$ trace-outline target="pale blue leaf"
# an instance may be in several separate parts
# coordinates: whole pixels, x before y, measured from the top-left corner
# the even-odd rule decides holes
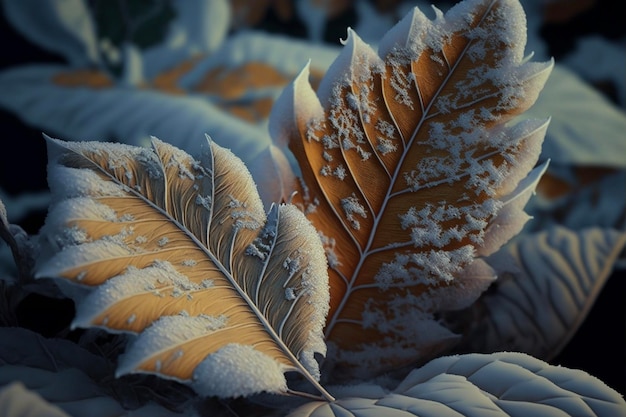
[[[413,370],[392,392],[377,399],[352,397],[339,399],[333,402],[311,402],[300,407],[292,412],[289,417],[453,417],[556,417],[560,416],[617,417],[626,417],[626,403],[620,394],[585,372],[551,365],[522,353],[501,352],[490,354],[473,354],[443,357],[433,360],[421,368]]]
[[[556,65],[541,94],[531,109],[525,113],[529,117],[552,117],[543,148],[542,158],[551,159],[552,163],[558,165],[597,166],[620,168],[626,168],[626,141],[623,136],[626,129],[626,114],[575,74],[562,65]]]
[[[504,350],[520,351],[548,360],[557,355],[574,334],[590,310],[613,268],[615,261],[626,244],[626,232],[608,229],[591,228],[580,231],[572,231],[558,226],[543,232],[524,236],[487,260],[500,275],[492,286],[473,306],[459,314],[451,322],[462,323],[459,330],[465,333],[464,341],[460,347],[460,351],[489,352]]]
[[[526,232],[533,232],[547,229],[557,224],[572,230],[580,230],[591,227],[610,228],[626,230],[626,170],[620,170],[612,173],[608,173],[601,178],[586,185],[580,185],[574,186],[572,191],[554,200],[538,193],[535,198],[531,199],[526,210],[533,216],[533,221],[529,222]],[[553,164],[550,169],[558,170],[566,178],[572,175],[573,167],[556,168]]]
[[[267,203],[280,200],[280,163],[274,158],[268,133],[264,130],[246,123],[224,112],[209,102],[199,97],[166,95],[155,91],[115,87],[98,90],[87,88],[69,88],[56,85],[49,80],[66,67],[45,65],[14,68],[0,73],[0,106],[19,115],[24,122],[50,132],[56,132],[70,140],[111,140],[133,145],[148,145],[152,134],[192,154],[199,154],[205,134],[209,134],[214,142],[229,149],[244,161],[256,181],[262,198]]]
[[[224,41],[228,33],[230,22],[230,6],[227,0],[190,0],[170,2],[171,7],[175,8],[175,15],[169,24],[167,35],[161,44],[150,47],[142,51],[143,70],[146,78],[151,79],[158,74],[173,67],[184,60],[199,54],[212,54]]]
[[[128,401],[129,397],[137,401],[136,393],[130,385],[122,382],[113,382],[113,365],[104,358],[93,354],[76,344],[64,339],[47,339],[38,334],[23,328],[0,328],[0,387],[4,387],[9,391],[0,392],[0,417],[58,417],[62,416],[83,417],[87,415],[91,417],[149,417],[153,416],[166,417],[182,417],[184,415],[169,410],[150,401],[142,405],[136,404],[133,411],[125,408],[122,403]],[[191,411],[184,416],[192,417],[196,414]],[[28,402],[12,401],[17,399],[28,400]]]
[[[205,77],[207,72],[222,65],[228,68],[234,68],[249,62],[260,62],[273,67],[283,74],[290,76],[297,74],[307,62],[311,60],[311,67],[321,72],[328,68],[341,49],[334,47],[314,44],[305,41],[270,35],[262,32],[244,31],[225,39],[223,44],[210,55],[203,59],[190,71],[182,77],[179,84],[185,89],[189,89],[196,85]],[[277,89],[278,95],[281,89]]]
[[[95,25],[88,11],[87,2],[82,0],[49,0],[45,1],[31,0],[25,0],[15,1],[7,0],[2,2],[5,13],[10,23],[28,39],[42,47],[64,56],[73,67],[86,67],[100,62]]]

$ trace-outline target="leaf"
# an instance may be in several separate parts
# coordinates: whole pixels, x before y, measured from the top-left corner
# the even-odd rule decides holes
[[[604,171],[600,168],[596,171],[600,178],[594,178],[590,175],[594,172],[589,169],[586,173],[583,168],[577,178],[572,181],[563,182],[559,177],[546,175],[539,184],[537,191],[537,198],[533,199],[528,210],[533,216],[534,220],[528,231],[540,231],[559,225],[572,230],[580,230],[592,227],[622,229],[626,229],[626,170],[611,172]],[[577,173],[575,168],[567,167],[555,168],[558,173],[570,179]],[[578,180],[583,177],[583,173],[585,179],[590,180],[588,184],[583,184]],[[552,190],[560,194],[555,197],[550,195]],[[555,180],[552,184],[548,181],[544,184],[544,179]]]
[[[58,415],[84,416],[87,409],[90,417],[152,416],[173,417],[182,415],[154,403],[153,399],[158,390],[150,390],[152,398],[136,398],[141,396],[132,385],[117,381],[110,381],[113,370],[112,364],[100,356],[95,355],[74,343],[64,339],[46,338],[25,328],[0,328],[0,387],[4,387],[7,402],[2,403],[2,394],[0,394],[0,415],[8,417],[23,416],[4,411],[2,407],[7,406],[11,410],[17,410],[16,406],[21,402],[23,415],[28,416],[41,409],[60,410]],[[34,416],[57,416],[49,410],[49,414],[32,414]]]
[[[14,382],[4,387],[0,388],[0,414],[6,417],[36,417],[40,416],[57,417],[68,417],[70,416],[58,408],[49,404],[38,395],[33,393],[28,390],[20,382]]]
[[[554,358],[568,342],[584,320],[613,269],[614,263],[626,244],[626,233],[617,230],[594,228],[576,231],[556,226],[549,230],[520,238],[505,249],[491,256],[488,261],[499,273],[499,278],[483,296],[467,310],[459,313],[458,319],[468,327],[463,330],[466,340],[458,347],[464,351],[487,352],[504,350],[521,351],[546,360]]]
[[[568,166],[599,166],[609,168],[626,168],[626,162],[622,156],[626,154],[626,143],[623,139],[623,133],[626,128],[626,114],[618,107],[564,65],[555,65],[554,72],[548,81],[536,103],[528,112],[534,117],[551,117],[551,122],[542,154],[543,158],[550,158],[554,164]]]
[[[410,373],[395,390],[379,399],[361,398],[343,398],[331,403],[321,402],[311,402],[293,411],[288,417],[331,417],[364,416],[406,417],[411,416],[428,417],[512,416],[596,416],[613,417],[626,416],[626,403],[620,394],[585,372],[551,365],[522,353],[502,352],[488,355],[481,354],[441,357]]]
[[[51,83],[50,79],[67,69],[63,67],[40,65],[10,69],[0,73],[0,86],[4,93],[0,97],[0,105],[18,114],[25,123],[38,126],[47,131],[61,132],[64,137],[83,138],[120,139],[126,144],[140,146],[148,144],[150,135],[170,138],[171,143],[191,154],[199,154],[202,141],[197,139],[209,131],[217,144],[227,146],[244,160],[258,185],[264,201],[268,208],[272,201],[279,201],[281,188],[276,187],[276,179],[272,172],[278,172],[281,168],[272,156],[269,137],[265,132],[225,113],[211,103],[196,97],[185,97],[173,96],[154,91],[135,89],[119,86],[109,89],[69,88]]]
[[[73,66],[87,66],[99,63],[100,57],[97,38],[94,23],[89,14],[87,2],[79,0],[70,0],[62,2],[49,2],[43,4],[30,0],[3,4],[3,10],[9,22],[30,41],[37,44],[45,49],[61,55]]]
[[[49,183],[55,201],[42,231],[43,245],[54,253],[38,267],[37,277],[60,277],[61,281],[94,289],[85,299],[80,298],[73,327],[101,327],[113,332],[138,333],[137,338],[119,362],[118,375],[135,372],[154,373],[191,384],[200,394],[234,397],[265,391],[284,393],[288,390],[283,372],[297,371],[324,393],[317,381],[319,370],[313,354],[326,352],[321,334],[328,303],[326,264],[323,249],[313,228],[296,208],[287,205],[273,206],[266,216],[250,175],[241,161],[231,153],[209,141],[198,162],[182,151],[153,138],[151,149],[96,142],[72,143],[49,139]]]
[[[307,67],[281,96],[270,118],[270,130],[277,146],[289,146],[300,166],[302,183],[293,184],[293,202],[300,206],[321,234],[327,250],[332,301],[325,334],[332,348],[329,357],[353,373],[368,374],[436,356],[456,342],[456,336],[433,318],[437,312],[469,306],[492,281],[495,273],[480,257],[490,255],[521,229],[528,218],[522,210],[545,166],[529,172],[537,160],[547,123],[543,120],[525,120],[515,124],[511,120],[532,105],[551,70],[552,63],[533,63],[522,60],[525,41],[525,16],[518,1],[462,1],[444,15],[438,9],[432,22],[417,8],[385,35],[376,54],[350,30],[343,51],[325,74],[316,96],[307,82]]]
[[[25,283],[33,278],[31,272],[34,264],[35,250],[31,241],[28,235],[20,226],[9,223],[5,206],[2,200],[0,200],[0,240],[3,240],[9,247],[17,268],[19,281]],[[0,277],[1,281],[4,277]]]

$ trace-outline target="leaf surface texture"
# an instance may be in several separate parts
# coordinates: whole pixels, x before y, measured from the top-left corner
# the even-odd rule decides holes
[[[620,394],[592,376],[582,371],[551,365],[522,353],[510,352],[502,352],[490,354],[471,354],[438,358],[413,371],[392,391],[380,398],[350,398],[340,399],[332,403],[311,402],[293,411],[288,417],[345,417],[368,416],[404,417],[414,416],[425,417],[486,417],[561,416],[616,417],[626,417],[626,403]]]
[[[464,329],[465,339],[460,348],[469,351],[485,352],[505,350],[524,352],[545,360],[550,360],[559,354],[584,320],[612,271],[616,260],[626,244],[626,233],[613,229],[591,228],[575,231],[554,225],[550,230],[524,236],[488,259],[499,274],[499,279],[488,292],[466,311],[459,315],[468,327]]]
[[[295,207],[286,205],[273,206],[267,216],[249,173],[241,161],[231,153],[208,140],[199,160],[157,139],[153,139],[152,149],[94,142],[70,143],[49,139],[49,182],[55,200],[43,230],[44,245],[52,255],[38,267],[37,276],[54,277],[89,289],[89,295],[79,298],[74,327],[102,327],[114,332],[129,332],[139,334],[119,362],[118,375],[133,372],[155,373],[189,383],[201,394],[235,397],[262,391],[285,392],[287,388],[283,372],[298,371],[315,385],[319,372],[314,352],[325,353],[322,330],[328,303],[326,263],[322,246],[313,228]]]
[[[492,270],[479,258],[491,254],[521,229],[528,218],[523,209],[545,167],[530,171],[536,163],[547,124],[545,120],[510,121],[533,104],[553,64],[524,62],[525,16],[518,1],[463,1],[445,14],[437,10],[435,20],[430,20],[417,8],[388,32],[380,42],[377,54],[350,30],[343,51],[329,69],[316,93],[307,82],[307,68],[284,92],[271,115],[270,128],[276,145],[290,148],[299,164],[301,180],[293,185],[293,202],[301,208],[319,231],[328,253],[331,294],[331,303],[325,335],[333,347],[333,360],[359,373],[379,371],[436,355],[456,343],[456,336],[433,319],[436,312],[469,306],[495,277]]]

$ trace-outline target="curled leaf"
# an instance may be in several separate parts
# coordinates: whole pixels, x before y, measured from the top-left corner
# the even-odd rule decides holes
[[[307,67],[284,93],[273,111],[269,126],[276,144],[291,149],[301,169],[301,182],[292,185],[293,202],[302,208],[323,238],[329,261],[331,304],[325,334],[334,349],[333,359],[352,373],[367,374],[434,356],[456,342],[456,336],[434,319],[437,312],[469,306],[494,278],[494,272],[480,257],[487,256],[520,231],[528,217],[522,210],[546,166],[533,170],[547,126],[546,120],[511,121],[534,103],[552,68],[552,62],[535,63],[524,61],[525,15],[517,0],[492,1],[472,0],[459,3],[445,14],[437,10],[434,22],[416,8],[381,39],[377,54],[350,30],[345,46],[314,93],[307,80]]]
[[[230,152],[209,141],[199,160],[155,138],[150,149],[117,144],[91,142],[75,143],[48,139],[50,188],[55,199],[43,230],[43,245],[53,254],[38,266],[37,277],[61,277],[60,283],[70,282],[91,290],[87,297],[79,297],[74,327],[101,327],[113,332],[127,332],[139,334],[121,359],[117,371],[118,375],[134,372],[152,373],[189,383],[201,394],[234,397],[265,391],[283,393],[288,389],[283,373],[297,371],[324,393],[317,381],[320,375],[314,353],[325,353],[322,331],[328,304],[327,272],[323,249],[314,229],[295,207],[286,205],[273,206],[267,216],[250,175],[241,161]]]

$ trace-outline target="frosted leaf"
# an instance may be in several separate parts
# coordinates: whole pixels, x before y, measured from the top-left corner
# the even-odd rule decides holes
[[[626,245],[626,233],[611,229],[594,228],[572,231],[562,227],[554,227],[540,233],[526,234],[502,250],[490,256],[487,261],[499,272],[499,280],[475,304],[457,315],[450,315],[449,320],[450,324],[466,333],[467,337],[459,349],[475,351],[498,351],[502,350],[521,351],[546,360],[554,358],[567,343],[580,326],[610,274],[615,261]]]
[[[365,397],[348,390],[347,395],[332,403],[320,402],[310,402],[291,412],[287,417],[333,417],[356,416],[415,417],[429,416],[446,417],[477,417],[481,416],[506,417],[531,415],[536,416],[569,416],[573,415],[601,417],[626,417],[626,403],[619,393],[583,371],[552,365],[524,354],[513,352],[501,352],[492,354],[470,354],[438,358],[413,371],[389,393],[369,386],[367,393],[374,394]]]
[[[226,397],[235,397],[246,396],[266,391],[285,391],[287,387],[283,373],[285,369],[278,363],[270,357],[247,345],[231,344],[225,346],[199,363],[194,372],[192,386],[200,395]]]
[[[451,306],[466,306],[475,301],[493,277],[493,271],[477,258],[491,254],[517,233],[529,218],[522,210],[546,166],[530,173],[538,158],[547,125],[545,120],[520,120],[517,116],[525,112],[535,101],[552,68],[553,62],[534,63],[524,59],[526,20],[518,0],[465,0],[444,13],[435,9],[435,20],[430,20],[416,7],[381,39],[377,53],[349,29],[343,50],[328,70],[315,94],[309,84],[307,67],[278,100],[278,110],[271,115],[270,126],[281,120],[281,128],[272,131],[276,145],[287,145],[300,165],[300,180],[294,181],[292,202],[299,206],[322,235],[329,261],[331,302],[325,337],[337,347],[329,361],[341,368],[344,376],[364,371],[350,358],[372,356],[365,371],[374,374],[414,361],[423,361],[450,348],[448,335],[442,335],[442,341],[421,339],[409,329],[411,320],[421,314],[421,322],[426,322]],[[403,354],[379,354],[395,346],[402,346]],[[457,299],[455,304],[447,299],[452,293]],[[392,307],[402,299],[402,309]]]
[[[50,158],[49,173],[54,182],[53,195],[56,202],[42,231],[42,245],[51,255],[42,259],[37,267],[37,277],[51,277],[89,289],[88,295],[75,295],[77,310],[72,327],[100,327],[112,332],[136,333],[136,337],[120,360],[116,375],[139,372],[156,374],[190,384],[203,395],[240,396],[265,391],[285,394],[287,387],[284,372],[297,371],[326,398],[331,398],[319,384],[319,365],[312,357],[326,352],[322,330],[328,309],[327,264],[318,234],[299,210],[289,205],[273,206],[266,215],[251,177],[242,162],[230,152],[208,140],[199,160],[153,137],[152,150],[108,143],[48,141]],[[275,371],[268,380],[253,363],[234,360],[238,353],[262,361],[264,370],[270,363]],[[224,385],[222,376],[219,389],[208,388],[213,382],[205,379],[230,373],[234,385]]]

